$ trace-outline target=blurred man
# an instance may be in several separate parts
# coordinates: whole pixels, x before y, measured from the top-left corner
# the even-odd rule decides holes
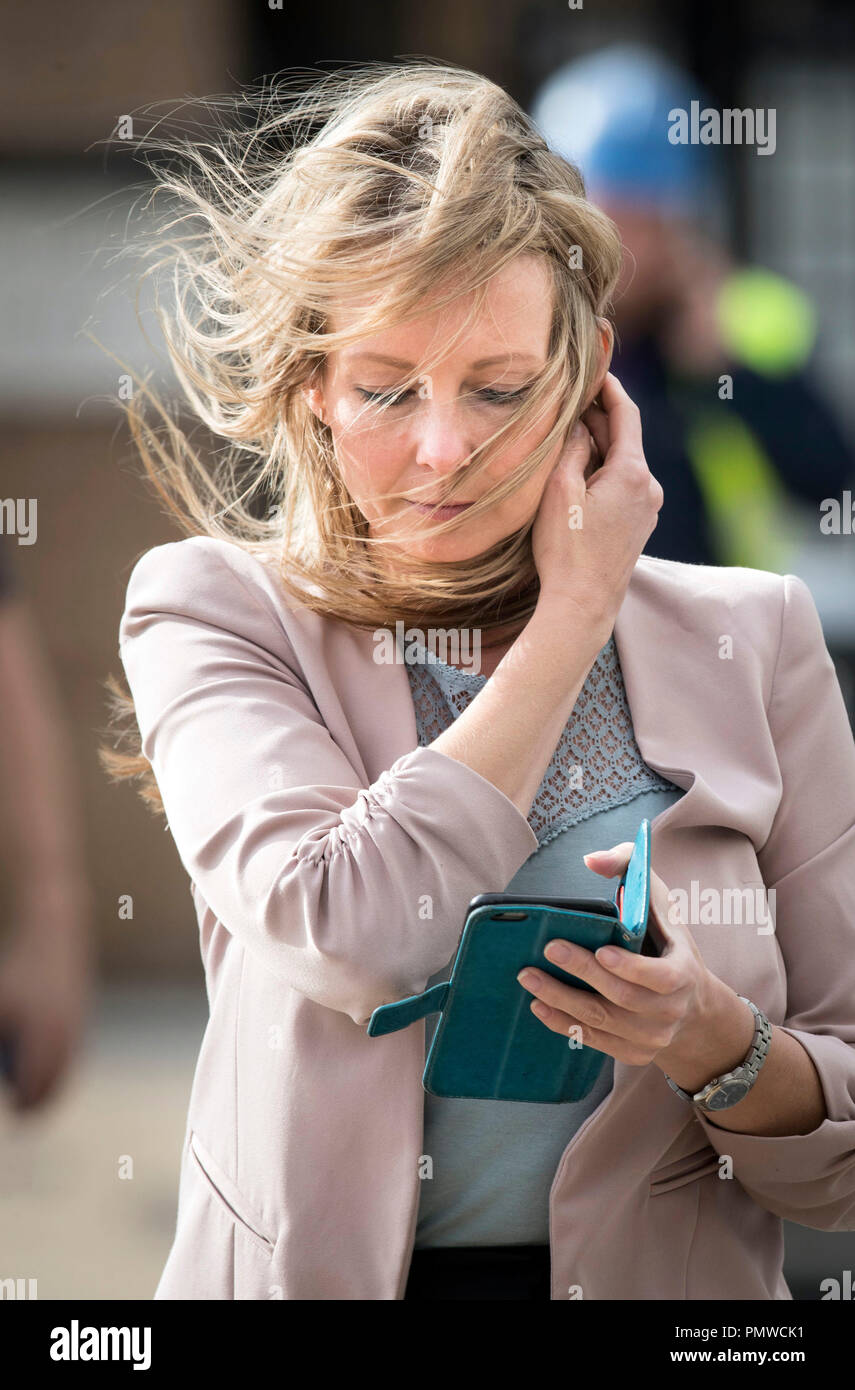
[[[610,47],[564,66],[537,93],[531,113],[551,147],[581,167],[590,197],[616,221],[628,253],[615,301],[617,337],[613,369],[641,410],[647,457],[666,499],[646,552],[673,560],[787,569],[795,533],[791,496],[814,506],[852,486],[855,458],[830,408],[810,382],[808,366],[815,340],[815,315],[810,301],[794,284],[763,269],[734,267],[725,247],[720,147],[670,141],[675,112],[709,104],[698,84],[651,49],[631,44]]]
[[[56,692],[42,652],[35,622],[24,596],[16,591],[3,550],[9,541],[0,537],[0,862],[0,874],[7,889],[9,921],[0,952],[0,1071],[9,1086],[8,1095],[14,1108],[23,1112],[41,1104],[57,1088],[81,1039],[91,998],[92,953],[90,936],[91,896],[84,866],[72,758]]]

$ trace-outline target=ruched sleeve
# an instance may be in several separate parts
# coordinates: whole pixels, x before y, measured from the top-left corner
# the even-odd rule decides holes
[[[157,779],[172,836],[189,877],[225,928],[293,988],[364,1025],[377,1005],[417,992],[455,951],[469,899],[481,891],[502,891],[539,843],[526,818],[501,791],[469,767],[429,747],[414,747],[367,786],[331,734],[294,653],[282,616],[263,587],[247,582],[245,551],[240,568],[231,565],[228,542],[198,537],[153,548],[137,562],[130,577],[119,635],[120,653],[137,712],[143,749]]]

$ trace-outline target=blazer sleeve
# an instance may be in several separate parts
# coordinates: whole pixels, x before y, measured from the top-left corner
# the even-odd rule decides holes
[[[245,570],[223,557],[223,543],[196,537],[155,547],[138,560],[130,577],[119,634],[120,653],[133,698],[144,751],[158,782],[169,826],[186,872],[222,925],[271,971],[304,995],[365,1025],[375,1006],[418,992],[455,952],[469,899],[481,891],[502,891],[539,843],[526,818],[500,790],[468,766],[429,747],[418,747],[400,757],[367,787],[322,720],[275,605],[261,583],[247,582]]]
[[[758,857],[767,891],[774,890],[772,917],[787,976],[787,1014],[782,1027],[806,1048],[819,1074],[828,1117],[810,1134],[786,1136],[753,1136],[722,1129],[697,1112],[710,1143],[719,1153],[732,1155],[734,1175],[759,1205],[780,1216],[809,1227],[827,1230],[855,1230],[855,745],[846,708],[810,591],[801,579],[783,576],[783,612],[780,644],[767,713],[781,775],[781,801],[769,836]]]

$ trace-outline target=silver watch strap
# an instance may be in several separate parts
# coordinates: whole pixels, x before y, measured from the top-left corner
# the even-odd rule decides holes
[[[666,1075],[666,1079],[670,1087],[687,1102],[703,1106],[703,1099],[706,1094],[725,1080],[738,1075],[739,1080],[745,1082],[747,1091],[753,1085],[767,1055],[772,1034],[771,1024],[765,1014],[746,996],[736,995],[749,1005],[755,1016],[755,1031],[751,1047],[742,1064],[729,1072],[714,1078],[693,1094],[680,1087],[672,1078]]]

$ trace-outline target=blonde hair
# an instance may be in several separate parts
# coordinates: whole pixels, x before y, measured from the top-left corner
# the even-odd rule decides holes
[[[464,487],[526,430],[558,411],[540,446],[466,511],[467,524],[516,490],[539,469],[590,400],[601,364],[600,319],[607,316],[620,266],[620,241],[614,224],[587,200],[580,172],[550,149],[529,117],[501,87],[474,72],[426,59],[344,68],[311,81],[288,79],[214,103],[214,109],[249,108],[255,118],[200,141],[159,139],[157,147],[179,156],[176,168],[156,170],[156,187],[170,202],[152,272],[170,271],[172,313],[157,310],[173,365],[193,413],[227,446],[221,457],[204,462],[180,427],[145,385],[125,406],[129,427],[150,480],[186,534],[216,535],[253,552],[276,553],[283,589],[303,606],[363,629],[428,623],[481,628],[523,620],[533,611],[538,587],[528,524],[474,558],[436,563],[396,553],[394,574],[375,562],[385,537],[373,535],[341,478],[330,428],[312,412],[302,393],[330,352],[424,313],[426,298],[436,307],[471,293],[472,307],[461,334],[481,310],[489,279],[522,252],[545,256],[554,290],[548,362],[539,380],[467,464]],[[162,803],[134,733],[130,753],[102,749],[101,758],[112,775],[142,777],[141,795],[154,807]],[[363,310],[348,331],[331,332],[331,314],[358,291]],[[120,718],[134,707],[112,676],[107,684]],[[461,524],[454,518],[420,530],[420,538],[447,533]],[[439,501],[453,501],[461,485],[455,474]],[[162,430],[148,422],[140,400],[154,405]],[[433,361],[423,360],[413,381],[429,380]]]

